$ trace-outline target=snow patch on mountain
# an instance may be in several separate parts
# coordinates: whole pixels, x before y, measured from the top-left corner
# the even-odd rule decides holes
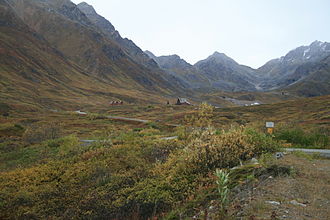
[[[303,56],[304,57],[306,57],[306,54],[310,52],[310,48],[309,48],[305,50]]]

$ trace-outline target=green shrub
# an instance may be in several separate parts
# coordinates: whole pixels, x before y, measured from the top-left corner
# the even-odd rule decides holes
[[[35,164],[31,162],[30,166],[15,169],[10,172],[3,172],[0,176],[0,218],[20,219],[31,217],[42,219],[145,219],[164,216],[165,219],[191,219],[194,215],[202,213],[207,217],[206,210],[209,206],[209,201],[219,198],[214,172],[219,168],[230,168],[239,164],[243,160],[248,160],[257,155],[264,153],[277,151],[278,143],[270,137],[259,133],[254,130],[241,127],[225,131],[216,130],[211,127],[212,107],[203,105],[196,117],[192,119],[190,124],[183,128],[183,139],[169,141],[161,140],[156,136],[161,132],[154,128],[133,131],[115,132],[111,129],[103,132],[102,136],[112,139],[114,145],[108,147],[99,142],[87,147],[83,147],[77,138],[73,136],[55,139],[56,135],[48,131],[44,133],[42,127],[30,128],[25,135],[31,134],[31,143],[47,139],[40,145],[33,145],[37,151],[33,155],[39,155],[41,159]],[[254,176],[247,172],[245,178]],[[165,214],[172,210],[167,218]],[[220,185],[224,188],[227,183]]]
[[[60,139],[59,150],[59,155],[62,156],[74,155],[82,151],[82,148],[80,143],[77,137],[76,137],[72,135]]]
[[[249,137],[244,133],[244,129],[241,128],[236,130],[231,130],[220,135],[216,135],[212,130],[207,130],[201,133],[201,136],[192,140],[190,144],[188,145],[186,150],[189,154],[189,158],[193,165],[198,169],[206,171],[207,170],[214,170],[217,168],[226,168],[235,166],[239,164],[240,160],[244,160],[249,159],[254,155],[253,151],[256,146],[253,145],[253,143],[249,142]]]
[[[159,129],[160,127],[157,123],[153,122],[148,122],[147,125],[149,128],[155,129]]]
[[[291,143],[297,147],[312,148],[328,148],[330,143],[330,139],[329,139],[328,135],[317,132],[316,131],[308,133],[299,128],[294,128],[290,129],[286,129],[280,130],[275,133],[275,138],[278,140],[283,140],[289,143]]]
[[[259,156],[263,154],[276,152],[280,150],[281,146],[279,142],[276,140],[275,140],[270,136],[263,133],[259,132],[254,129],[250,128],[248,128],[245,130],[245,134],[248,135],[249,138],[248,142],[254,145],[254,156]]]
[[[139,132],[139,135],[144,136],[149,136],[158,135],[160,134],[160,130],[159,130],[155,128],[150,128],[148,129],[144,129]]]
[[[89,117],[89,120],[95,120],[104,119],[108,119],[106,115],[95,113],[89,113],[87,116],[88,119]]]
[[[320,154],[318,153],[309,154],[302,151],[294,151],[291,153],[297,157],[303,158],[308,160],[311,161],[315,159],[317,159],[321,158]]]
[[[134,128],[133,131],[135,132],[139,132],[143,130],[143,128]]]

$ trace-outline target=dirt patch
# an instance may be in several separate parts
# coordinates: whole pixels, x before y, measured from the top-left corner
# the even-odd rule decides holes
[[[239,211],[234,215],[239,219],[252,219],[256,220],[263,219],[287,219],[294,220],[311,219],[326,220],[330,219],[330,160],[310,160],[292,155],[289,155],[279,161],[280,165],[292,166],[294,173],[288,177],[279,177],[275,178],[271,177],[261,182],[257,182],[244,192],[242,192],[241,196],[235,199],[234,206],[239,207]]]

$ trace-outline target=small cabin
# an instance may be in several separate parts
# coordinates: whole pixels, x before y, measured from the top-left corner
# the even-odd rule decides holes
[[[123,105],[124,104],[123,101],[112,101],[108,104],[113,105]]]
[[[177,101],[176,105],[191,105],[191,103],[185,98],[178,98]]]

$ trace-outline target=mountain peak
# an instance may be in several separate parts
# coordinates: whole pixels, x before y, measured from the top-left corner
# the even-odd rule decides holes
[[[324,42],[317,40],[316,40],[310,44],[312,45],[310,46],[315,45],[322,45]]]
[[[173,55],[164,56],[167,57],[174,59],[181,60],[181,57],[180,56],[176,54],[171,54]]]
[[[217,52],[215,52],[210,56],[209,57],[209,58],[228,59],[233,60],[224,53],[222,53],[215,51]]]
[[[77,7],[86,14],[95,15],[97,14],[93,6],[88,4],[89,3],[83,2],[82,2],[78,4]]]
[[[222,56],[226,54],[222,53],[221,53],[217,51],[216,50],[213,54],[213,56],[217,56],[221,55]]]
[[[237,64],[236,61],[235,61],[231,58],[226,55],[227,54],[222,53],[215,51],[217,52],[215,52],[210,56],[206,59],[206,61],[210,61],[212,60],[214,61],[224,63],[222,62]]]
[[[192,67],[190,66],[192,65],[188,63],[178,55],[177,54],[161,56],[158,57],[156,56],[151,52],[147,50],[143,52],[146,54],[152,59],[162,68],[166,69],[179,68],[183,68],[183,69]]]
[[[226,54],[218,52],[219,51],[215,51],[210,57],[218,57],[221,58],[219,57],[224,58],[228,57]]]
[[[155,60],[155,62],[157,58],[156,55],[151,52],[152,51],[147,50],[143,52],[148,55],[148,57]]]

